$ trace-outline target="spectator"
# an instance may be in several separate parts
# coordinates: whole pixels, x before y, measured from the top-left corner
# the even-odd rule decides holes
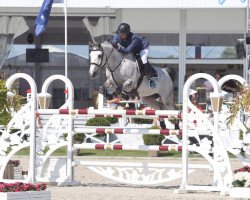
[[[236,81],[234,80],[230,80],[226,81],[222,86],[221,89],[226,92],[227,92],[227,93],[224,98],[227,101],[232,101],[234,97],[240,89]]]
[[[190,101],[197,101],[197,96],[196,85],[196,81],[195,81],[191,84],[190,89],[192,89],[192,92],[189,97]],[[185,75],[185,77],[184,81],[186,82],[189,77],[193,75],[190,74],[186,74],[188,75]]]
[[[239,89],[239,88],[236,82],[237,81],[231,80],[229,80],[225,82],[222,86],[222,90],[223,90],[229,93],[234,93],[240,90]]]

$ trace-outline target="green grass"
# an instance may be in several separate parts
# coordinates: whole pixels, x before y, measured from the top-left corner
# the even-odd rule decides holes
[[[55,156],[62,156],[66,155],[66,147],[63,147],[55,151],[52,155]],[[26,156],[30,155],[28,154],[30,153],[29,148],[25,148],[21,150],[16,153],[16,155]],[[48,150],[48,148],[46,148],[45,151],[46,153]]]
[[[95,156],[106,157],[104,156],[111,157],[148,157],[148,152],[146,151],[132,151],[106,150],[80,150],[80,152],[79,156]],[[159,153],[159,157],[181,157],[182,153],[182,152],[169,151],[169,152],[164,151],[160,151]],[[66,147],[62,147],[54,152],[52,155],[53,156],[66,156]],[[16,155],[27,156],[29,155],[29,148],[24,148],[16,153]],[[191,153],[190,152],[189,157],[198,157],[196,158],[202,157],[202,156],[196,153]],[[235,158],[235,156],[233,154],[229,153],[229,158]],[[46,148],[45,152],[49,149],[47,148]]]
[[[29,155],[30,151],[29,152],[29,147],[28,147],[26,148],[25,148],[17,152],[16,155],[26,156]]]
[[[118,151],[112,150],[80,150],[80,156],[98,156],[121,157],[146,157],[148,156],[148,152],[146,151],[122,151],[116,150]],[[169,152],[161,151],[160,150],[159,157],[181,157],[181,152],[177,152],[173,151]],[[54,152],[52,155],[53,156],[65,156],[66,154],[66,147],[62,147]],[[21,150],[15,155],[29,156],[29,148],[26,148]],[[46,152],[48,149],[45,150],[45,151]]]

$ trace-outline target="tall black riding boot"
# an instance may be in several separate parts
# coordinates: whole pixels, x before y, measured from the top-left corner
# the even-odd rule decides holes
[[[151,65],[148,61],[147,63],[142,66],[144,66],[144,70],[146,74],[146,75],[149,79],[149,84],[151,88],[156,88],[157,84],[156,86],[156,82],[151,78],[157,77],[158,75],[156,71]]]
[[[151,78],[159,76],[158,75],[156,71],[151,65],[148,61],[147,63],[143,64],[145,72],[148,77],[148,78],[152,79]]]

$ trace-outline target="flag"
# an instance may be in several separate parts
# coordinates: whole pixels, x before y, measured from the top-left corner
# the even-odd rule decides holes
[[[53,4],[54,3],[64,3],[64,0],[54,0]]]
[[[43,32],[44,32],[48,22],[48,20],[51,10],[53,2],[53,0],[44,0],[41,8],[40,9],[39,13],[35,21],[35,35],[38,36]]]

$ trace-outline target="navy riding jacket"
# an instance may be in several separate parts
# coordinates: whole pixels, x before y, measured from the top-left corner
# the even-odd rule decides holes
[[[122,40],[119,36],[119,34],[116,34],[113,39],[112,42],[113,43],[118,44],[118,43],[122,46],[117,50],[120,52],[126,54],[131,53],[131,52],[136,55],[137,54],[139,54],[141,50],[145,49],[149,47],[149,43],[147,39],[143,37],[141,37],[131,32],[130,32],[128,36],[125,40]]]

